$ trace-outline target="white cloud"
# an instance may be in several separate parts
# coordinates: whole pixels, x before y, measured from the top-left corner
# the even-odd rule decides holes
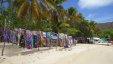
[[[89,14],[86,18],[87,20],[91,20],[94,16],[94,14]]]
[[[82,8],[97,8],[105,6],[112,4],[113,4],[113,0],[79,0],[78,5]]]

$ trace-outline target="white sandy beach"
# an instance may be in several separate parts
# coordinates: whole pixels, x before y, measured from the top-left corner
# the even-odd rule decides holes
[[[18,48],[18,46],[16,45],[11,46],[13,45],[11,44],[6,44],[5,50],[4,52],[4,56],[0,56],[0,64],[69,64],[75,62],[75,58],[77,61],[77,57],[79,59],[78,57],[85,53],[93,50],[96,49],[96,51],[92,54],[95,54],[98,50],[100,48],[108,49],[109,46],[98,45],[90,44],[77,44],[77,45],[72,47],[72,48],[63,49],[59,47],[58,47],[57,51],[55,47],[50,48],[52,49],[46,48],[40,48],[40,51],[37,50],[39,49],[35,49],[27,50],[29,49]],[[4,44],[0,44],[0,49],[1,51],[2,50],[2,45]],[[84,56],[86,57],[84,58],[88,58],[86,56],[90,55],[89,54]],[[82,60],[80,59],[79,61],[82,61],[83,59]],[[99,54],[101,53],[100,51]],[[2,52],[0,51],[0,53]],[[79,62],[78,64],[80,64]]]
[[[78,46],[72,46],[74,47],[66,49],[62,49],[59,47],[56,51],[56,48],[48,49],[50,48],[41,48],[39,52],[38,49],[34,49],[30,50],[21,48],[21,49],[17,47],[19,46],[14,45],[12,46],[11,44],[7,44],[9,45],[6,45],[4,53],[4,56],[0,57],[0,64],[57,64],[58,62],[56,61],[60,60],[58,59],[63,60],[63,58],[67,57],[73,54],[78,54],[82,52],[86,51],[93,48],[97,48],[96,47],[95,45],[81,44],[76,45]],[[0,51],[2,48],[2,46],[0,46]],[[1,50],[0,52],[1,54]]]

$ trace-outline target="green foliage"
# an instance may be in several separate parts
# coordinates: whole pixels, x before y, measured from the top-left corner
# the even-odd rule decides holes
[[[68,28],[67,30],[67,34],[71,35],[72,36],[76,36],[79,31],[80,30],[78,30],[74,28]]]
[[[68,0],[39,0],[41,1],[33,0],[31,1],[31,5],[29,1],[28,3],[28,0],[15,0],[13,3],[14,6],[12,8],[11,4],[8,9],[7,7],[4,11],[3,9],[3,14],[4,15],[0,16],[0,27],[4,26],[5,20],[6,18],[7,26],[8,29],[21,28],[32,30],[36,30],[49,31],[53,31],[57,33],[58,33],[58,32],[67,34],[72,36],[83,37],[91,37],[96,36],[99,32],[99,30],[95,22],[93,21],[89,22],[88,20],[85,20],[82,14],[77,12],[76,8],[71,7],[67,10],[65,10],[61,4],[66,1]],[[112,34],[111,32],[108,34]],[[9,2],[10,4],[12,3],[10,2]],[[10,8],[12,9],[9,9]]]
[[[76,15],[77,11],[77,10],[74,9],[76,8],[70,7],[68,10],[69,17],[70,16]]]
[[[0,16],[0,26],[1,28],[4,24],[4,17],[2,16]]]
[[[100,33],[99,36],[102,38],[109,38],[113,39],[113,29],[109,30],[106,30]]]
[[[68,0],[56,0],[56,4],[61,4],[66,1]]]

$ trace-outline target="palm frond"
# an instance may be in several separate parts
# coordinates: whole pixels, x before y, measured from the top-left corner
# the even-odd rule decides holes
[[[24,1],[24,2],[20,8],[19,9],[18,13],[18,17],[23,18],[25,15],[26,12],[27,14],[27,10],[29,6],[29,3],[26,1]]]
[[[47,5],[47,7],[52,9],[56,9],[54,4],[50,3],[50,1],[45,0],[41,0]]]
[[[36,17],[35,16],[35,14],[37,19],[39,19],[40,15],[40,12],[39,7],[37,1],[38,0],[33,0],[31,4],[32,10],[31,8],[32,12],[32,16]]]

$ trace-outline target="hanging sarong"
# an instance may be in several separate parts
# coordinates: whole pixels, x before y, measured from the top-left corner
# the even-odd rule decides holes
[[[45,40],[44,39],[41,31],[39,31],[38,34],[40,37],[40,45],[41,47],[45,47]]]
[[[45,47],[46,44],[44,39],[41,35],[40,37],[40,41],[41,47]]]
[[[21,36],[20,37],[19,46],[25,48],[25,33],[23,29]]]
[[[12,40],[13,32],[14,31],[10,30],[10,35],[9,39],[10,37],[10,41],[12,44]]]
[[[10,31],[10,42],[14,44],[16,44],[16,32],[14,31]]]
[[[46,34],[46,32],[42,32],[42,36],[44,40],[44,47],[47,47],[48,45]]]
[[[16,35],[16,46],[18,43],[18,29],[16,27],[14,30],[16,34],[15,37]]]
[[[16,33],[15,34],[13,30],[9,30],[9,42],[13,44],[16,44],[16,42],[14,42],[16,38],[16,37],[13,36],[17,34]]]
[[[33,44],[34,48],[37,48],[38,46],[38,36],[36,31],[34,31],[33,35],[32,33],[33,39]]]
[[[46,46],[49,47],[50,45],[51,40],[51,36],[50,32],[46,32],[47,43]]]
[[[38,47],[41,47],[41,31],[38,31]]]
[[[26,37],[27,47],[28,49],[32,49],[32,35],[30,31],[26,31]]]
[[[3,32],[3,41],[5,42],[9,42],[9,31],[5,29]]]
[[[60,37],[59,41],[60,39],[60,47],[64,46],[62,44],[62,39]]]
[[[18,29],[18,37],[17,35],[18,39],[18,46],[20,42],[20,38],[22,33],[22,29]]]
[[[58,40],[57,35],[58,34],[52,33],[52,42],[53,46],[58,46],[58,45],[57,42],[58,44],[57,38]]]
[[[64,44],[65,42],[64,48],[68,48],[68,44],[67,35],[65,35],[65,40]]]

